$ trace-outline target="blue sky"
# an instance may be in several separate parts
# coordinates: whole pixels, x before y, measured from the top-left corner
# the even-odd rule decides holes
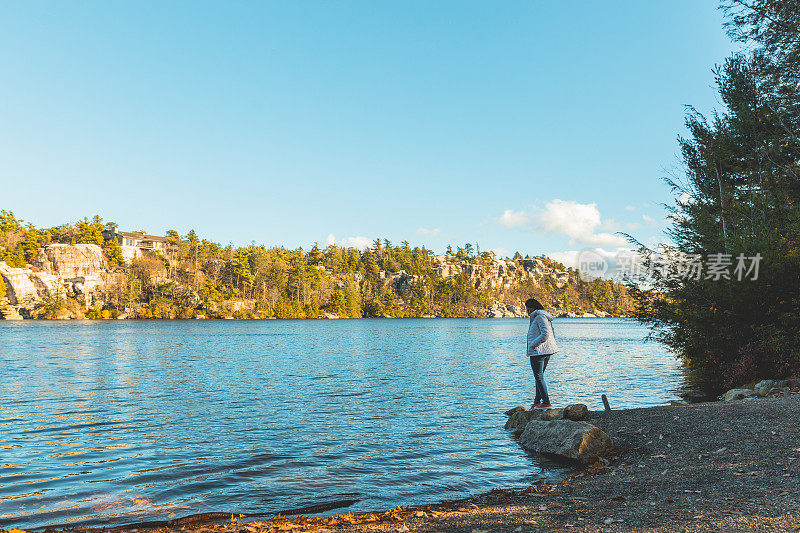
[[[195,231],[216,241],[307,247],[317,242],[357,243],[378,236],[424,244],[439,252],[449,243],[477,242],[482,249],[557,254],[587,246],[611,249],[620,244],[613,232],[624,229],[647,243],[659,238],[664,226],[662,203],[672,200],[660,177],[678,164],[676,137],[683,132],[683,105],[693,104],[706,112],[716,105],[712,68],[734,49],[721,27],[722,17],[714,1],[629,2],[527,2],[505,2],[3,2],[0,9],[0,206],[42,227],[97,214],[128,229]]]

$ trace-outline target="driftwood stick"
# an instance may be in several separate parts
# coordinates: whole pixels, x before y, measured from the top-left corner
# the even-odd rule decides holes
[[[610,413],[611,409],[606,395],[602,393],[601,397],[604,407],[606,413]]]

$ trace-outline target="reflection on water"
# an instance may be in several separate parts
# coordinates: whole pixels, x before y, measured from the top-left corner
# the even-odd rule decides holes
[[[0,323],[0,492],[0,526],[32,527],[60,523],[101,524],[172,518],[200,512],[269,512],[342,500],[359,500],[347,510],[375,510],[402,504],[427,503],[564,475],[565,466],[526,455],[502,428],[506,408],[532,402],[533,378],[523,349],[527,320],[419,320],[63,322]],[[562,352],[552,358],[546,374],[553,404],[582,402],[597,410],[601,393],[606,393],[615,408],[665,404],[683,381],[677,361],[656,343],[642,343],[647,331],[633,321],[621,319],[558,319],[555,323]]]

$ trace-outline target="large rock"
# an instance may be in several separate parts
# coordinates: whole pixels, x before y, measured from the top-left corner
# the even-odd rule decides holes
[[[571,404],[564,409],[563,418],[570,420],[577,421],[582,421],[586,419],[588,415],[588,407],[584,404]]]
[[[753,387],[753,393],[758,396],[766,396],[773,388],[781,386],[778,381],[772,380],[762,380]]]
[[[514,431],[517,435],[522,432],[529,421],[538,415],[536,410],[527,411],[521,408],[521,410],[517,410],[511,413],[505,425],[505,429]]]
[[[526,411],[526,409],[525,408],[521,406],[517,406],[505,412],[505,416],[509,417],[515,413],[521,411]]]
[[[745,389],[732,389],[728,391],[724,394],[722,399],[727,402],[732,401],[739,400],[750,397],[754,396],[754,391],[749,389]]]
[[[584,463],[590,463],[595,461],[612,446],[612,441],[602,430],[588,423],[568,420],[555,420],[549,421],[529,420],[520,436],[520,445],[525,449],[541,453],[552,454],[569,459],[578,460]]]
[[[561,408],[552,408],[548,409],[541,409],[537,411],[541,414],[536,418],[539,420],[559,420],[564,418],[565,409]]]
[[[559,420],[564,419],[566,410],[562,408],[544,409],[534,409],[526,410],[520,406],[506,412],[506,414],[509,418],[505,425],[505,429],[512,430],[519,435],[530,420],[544,421]]]
[[[50,244],[40,249],[36,257],[32,262],[34,269],[49,273],[63,278],[92,277],[106,270],[107,266],[100,247],[95,244],[78,244],[74,245],[62,244]]]

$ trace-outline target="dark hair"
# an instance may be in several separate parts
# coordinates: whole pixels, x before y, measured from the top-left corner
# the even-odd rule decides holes
[[[542,304],[537,300],[534,298],[529,298],[525,303],[526,308],[533,310],[543,310],[544,308]]]

